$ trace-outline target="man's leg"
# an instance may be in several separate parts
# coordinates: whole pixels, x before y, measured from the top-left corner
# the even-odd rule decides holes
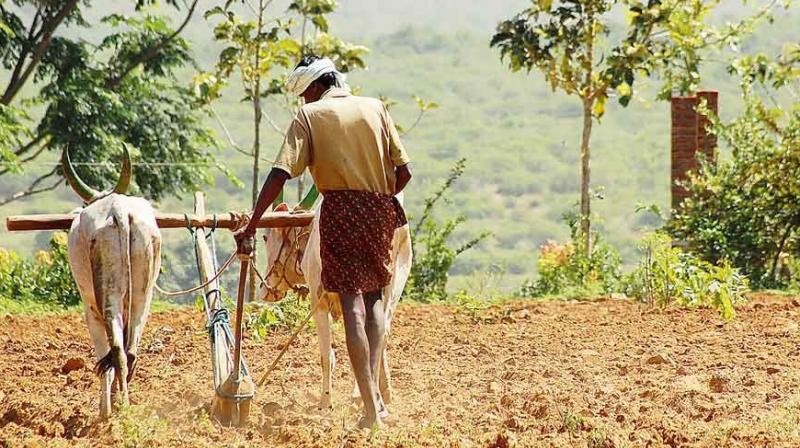
[[[373,380],[375,384],[376,397],[379,413],[386,413],[379,391],[379,385],[378,380],[380,376],[381,362],[385,341],[385,319],[382,298],[382,291],[377,291],[364,294],[364,299],[366,311],[366,335],[369,341],[370,367]]]
[[[366,319],[366,312],[364,298],[359,294],[340,294],[346,337],[346,342],[348,353],[365,408],[364,418],[358,423],[360,427],[368,428],[381,423],[378,413],[378,406],[376,402],[377,390],[370,363],[370,343],[365,329]]]

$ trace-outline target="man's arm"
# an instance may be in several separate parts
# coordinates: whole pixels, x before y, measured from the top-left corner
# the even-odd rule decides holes
[[[408,163],[401,166],[395,168],[396,181],[395,190],[395,195],[403,191],[406,186],[411,179],[412,175],[410,167]]]
[[[261,190],[248,226],[243,230],[237,234],[237,241],[241,238],[252,237],[256,232],[258,222],[267,209],[279,195],[283,188],[286,181],[290,179],[290,175],[282,169],[273,168],[264,183]]]

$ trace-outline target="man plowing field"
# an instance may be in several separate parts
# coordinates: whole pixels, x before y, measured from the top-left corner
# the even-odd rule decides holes
[[[310,56],[303,59],[287,80],[290,92],[304,98],[305,102],[292,122],[274,166],[263,186],[248,226],[236,236],[242,242],[255,234],[257,221],[278,196],[287,180],[301,175],[307,167],[324,198],[320,212],[320,253],[322,264],[322,282],[326,291],[339,294],[341,300],[348,352],[364,405],[364,415],[357,425],[365,429],[382,423],[380,415],[384,413],[376,382],[381,354],[384,346],[385,326],[381,291],[391,280],[391,245],[395,230],[406,223],[405,213],[394,195],[402,191],[411,178],[409,160],[389,113],[379,99],[354,96],[331,60]]]

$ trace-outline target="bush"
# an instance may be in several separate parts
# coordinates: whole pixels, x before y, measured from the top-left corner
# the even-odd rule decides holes
[[[745,57],[732,64],[731,72],[740,76],[744,106],[742,113],[726,124],[702,106],[699,111],[710,115],[711,130],[730,150],[730,157],[715,164],[709,163],[691,177],[687,186],[690,196],[674,214],[667,227],[672,236],[685,242],[689,250],[712,264],[726,259],[746,274],[757,288],[784,287],[793,280],[779,277],[778,269],[781,258],[786,255],[799,256],[800,247],[800,171],[800,103],[791,101],[792,89],[798,85],[800,60],[797,56],[792,65],[787,61],[771,62],[765,55]],[[773,98],[789,98],[784,109]],[[795,77],[793,81],[783,78],[785,74]]]
[[[582,236],[577,216],[568,215],[566,219],[571,229],[571,241],[564,244],[551,241],[540,247],[537,263],[539,277],[536,281],[527,280],[517,293],[522,297],[538,297],[558,295],[570,298],[589,297],[610,293],[614,291],[620,280],[621,259],[617,251],[596,234],[591,253],[588,255],[583,252]]]
[[[270,332],[279,329],[284,329],[293,330],[306,318],[309,311],[309,307],[308,300],[290,291],[283,300],[273,303],[263,303],[253,304],[251,309],[247,314],[245,320],[245,327],[248,333],[253,335],[256,340],[260,340],[268,336]]]
[[[72,275],[68,260],[67,249],[67,233],[59,232],[53,234],[49,244],[49,250],[37,252],[33,261],[24,259],[14,252],[0,248],[0,296],[10,301],[52,303],[65,307],[76,305],[82,302]]]
[[[654,233],[645,238],[640,245],[642,259],[637,268],[624,280],[626,293],[644,302],[662,307],[674,304],[681,306],[712,308],[718,310],[723,318],[730,319],[735,316],[735,306],[745,301],[745,293],[748,289],[748,279],[728,263],[724,262],[717,266],[702,260],[673,246],[670,237],[659,233]]]
[[[425,206],[422,216],[416,223],[411,233],[414,258],[405,294],[410,299],[422,302],[430,302],[447,300],[448,296],[446,289],[450,270],[459,255],[474,247],[481,241],[489,236],[490,232],[485,232],[455,248],[448,245],[448,240],[459,225],[465,222],[466,218],[462,216],[442,222],[437,221],[433,217],[434,207],[444,196],[458,178],[464,173],[465,159],[461,159],[456,163],[447,179],[441,187],[425,200]],[[424,250],[420,252],[418,248],[420,243],[424,246]]]

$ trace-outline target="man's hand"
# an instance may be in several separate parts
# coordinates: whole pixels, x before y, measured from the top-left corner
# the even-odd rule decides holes
[[[234,234],[234,238],[237,246],[237,253],[239,254],[248,255],[252,254],[254,243],[255,228],[250,228],[249,226],[239,231]]]
[[[396,182],[395,191],[395,195],[401,193],[411,179],[412,175],[411,170],[409,164],[408,164],[395,168]]]
[[[269,206],[278,196],[282,189],[286,181],[290,178],[289,174],[280,169],[273,168],[264,183],[255,205],[254,210],[247,227],[235,233],[234,238],[237,244],[237,253],[242,254],[248,254],[252,253],[253,247],[253,238],[256,232],[256,225]]]

